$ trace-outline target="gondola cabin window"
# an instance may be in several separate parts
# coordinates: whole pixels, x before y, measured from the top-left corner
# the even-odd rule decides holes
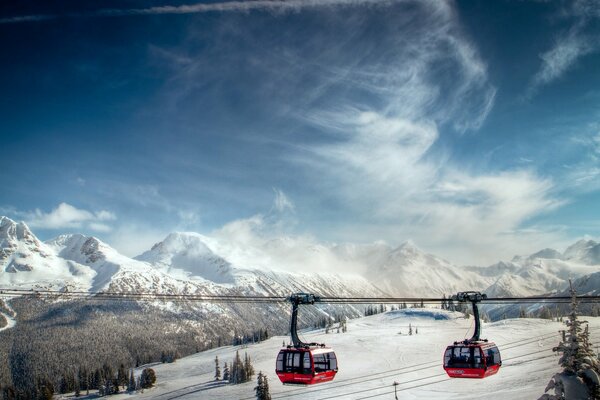
[[[315,372],[322,372],[330,370],[337,370],[337,360],[333,352],[327,352],[329,353],[317,354],[313,355],[314,362]]]

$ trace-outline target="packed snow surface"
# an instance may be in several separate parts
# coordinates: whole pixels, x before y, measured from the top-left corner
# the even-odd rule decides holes
[[[218,355],[222,369],[224,362],[231,363],[237,349],[243,357],[246,351],[253,361],[256,372],[267,373],[272,399],[362,399],[371,398],[394,399],[393,383],[398,382],[398,398],[405,400],[414,399],[468,399],[527,400],[539,398],[553,374],[560,371],[557,354],[551,352],[559,339],[558,330],[564,328],[564,324],[541,319],[511,319],[483,325],[483,336],[497,343],[503,359],[503,365],[498,374],[484,379],[449,379],[442,368],[442,355],[446,345],[471,335],[473,319],[465,320],[461,314],[429,309],[407,309],[353,320],[348,323],[348,333],[326,333],[321,330],[302,333],[306,340],[326,343],[335,350],[341,368],[334,381],[309,387],[283,386],[275,374],[275,358],[283,342],[290,340],[284,336],[273,337],[264,342],[246,347],[222,347],[187,357],[172,364],[156,364],[150,366],[156,371],[158,387],[133,396],[139,399],[228,399],[254,399],[255,378],[246,384],[229,385],[214,381],[214,359]],[[590,323],[592,344],[600,342],[600,318],[585,317]],[[408,335],[409,323],[418,334]],[[132,396],[123,394],[113,398],[128,399]]]

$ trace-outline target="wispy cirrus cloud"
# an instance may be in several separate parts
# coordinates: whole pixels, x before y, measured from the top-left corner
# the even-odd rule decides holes
[[[545,52],[540,55],[541,63],[540,68],[533,77],[525,95],[528,98],[534,96],[540,88],[558,79],[575,66],[578,60],[584,56],[600,50],[600,33],[596,30],[589,28],[597,24],[600,17],[600,3],[592,0],[579,0],[568,3],[567,8],[561,17],[573,19],[573,24],[565,31],[561,32],[555,37],[553,46]]]
[[[0,18],[0,24],[11,24],[29,22],[39,22],[63,18],[89,18],[146,15],[165,15],[192,14],[212,12],[249,12],[255,10],[277,12],[296,11],[302,8],[327,7],[345,5],[375,4],[389,2],[389,0],[287,0],[283,1],[277,0],[254,0],[250,1],[229,1],[209,3],[197,3],[174,6],[170,5],[157,6],[144,8],[116,9],[100,9],[95,11],[58,14],[45,14],[16,16]]]
[[[287,157],[315,172],[317,190],[333,197],[353,216],[329,233],[341,240],[364,240],[385,239],[393,243],[411,238],[427,248],[451,257],[460,262],[487,262],[500,255],[507,258],[520,251],[527,252],[532,243],[556,242],[556,232],[537,233],[535,240],[524,225],[534,217],[559,207],[564,202],[555,195],[553,181],[536,173],[534,169],[522,168],[503,171],[487,171],[455,161],[441,143],[442,136],[451,134],[451,128],[460,134],[480,129],[493,106],[497,88],[489,80],[486,64],[474,46],[464,35],[452,4],[443,2],[417,3],[409,10],[398,14],[396,35],[382,38],[380,44],[389,51],[383,52],[377,47],[365,50],[366,57],[348,67],[336,69],[336,59],[343,59],[345,49],[331,45],[332,62],[326,65],[320,57],[320,68],[328,73],[313,92],[319,107],[306,106],[296,113],[298,118],[331,136],[332,140],[303,146],[300,152]],[[327,92],[343,85],[345,96],[337,96],[328,101]],[[408,21],[420,20],[418,27]]]

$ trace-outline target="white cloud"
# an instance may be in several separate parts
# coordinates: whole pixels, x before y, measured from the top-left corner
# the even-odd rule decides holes
[[[112,227],[106,224],[94,222],[90,222],[88,225],[89,229],[90,229],[97,232],[110,232],[112,229]]]
[[[102,210],[95,212],[77,208],[67,203],[62,202],[55,209],[47,213],[39,209],[31,212],[22,212],[18,215],[25,220],[30,227],[46,229],[81,228],[86,227],[92,230],[107,232],[112,228],[104,222],[116,220],[116,216],[111,211]]]
[[[380,64],[369,59],[342,71],[332,70],[331,75],[343,82],[347,92],[360,91],[370,102],[336,96],[334,105],[307,109],[300,117],[333,137],[329,142],[303,146],[293,160],[314,171],[316,191],[334,198],[351,218],[329,229],[323,234],[344,241],[371,242],[380,238],[394,244],[413,239],[425,248],[452,256],[456,262],[484,263],[510,257],[519,251],[538,242],[526,229],[532,218],[560,206],[563,202],[554,195],[554,182],[527,169],[489,172],[450,161],[445,149],[440,146],[440,126],[452,126],[460,133],[481,127],[494,103],[496,89],[489,81],[485,64],[474,47],[462,34],[454,11],[447,2],[414,3],[415,7],[396,22],[399,27],[406,26],[388,46],[393,57]],[[537,238],[551,239],[554,244],[559,236],[554,232],[538,233]],[[403,17],[421,21],[419,26],[403,23]],[[327,82],[315,90],[319,96]],[[446,70],[447,76],[436,75],[439,70]]]
[[[172,230],[162,228],[158,229],[152,226],[141,225],[131,222],[126,224],[122,224],[114,229],[110,234],[105,237],[105,241],[122,254],[131,257],[139,255],[148,250],[155,244],[163,240]]]
[[[559,36],[556,40],[554,47],[541,55],[542,62],[540,70],[534,75],[532,86],[535,88],[545,85],[559,78],[573,66],[579,58],[595,50],[596,46],[587,37],[582,36],[578,28],[573,30],[567,35]]]
[[[199,3],[175,6],[159,6],[135,9],[103,9],[91,12],[41,15],[29,15],[0,18],[0,24],[11,24],[27,22],[40,22],[59,18],[104,17],[146,15],[169,15],[192,14],[214,12],[248,12],[254,10],[260,10],[276,12],[296,11],[303,8],[328,7],[344,5],[368,5],[380,3],[388,3],[388,0],[288,0],[284,1],[276,0],[254,0],[252,1],[231,1],[208,3]]]
[[[598,23],[600,16],[600,3],[593,0],[578,0],[568,3],[569,8],[563,11],[563,17],[572,18],[574,21],[568,31],[561,32],[556,36],[553,47],[540,55],[541,61],[540,68],[533,78],[526,92],[526,97],[534,96],[539,88],[552,82],[561,77],[574,66],[581,57],[600,50],[600,37],[594,33],[587,33],[587,28]]]

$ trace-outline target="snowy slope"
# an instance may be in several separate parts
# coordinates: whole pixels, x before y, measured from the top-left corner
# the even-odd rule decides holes
[[[141,399],[253,399],[255,381],[235,386],[213,382],[215,356],[219,357],[221,365],[232,360],[236,350],[250,354],[256,370],[267,374],[273,399],[363,399],[379,395],[383,398],[394,398],[394,381],[398,382],[398,396],[402,399],[453,399],[530,400],[540,397],[552,375],[559,371],[558,356],[551,351],[558,342],[558,330],[564,328],[563,324],[539,319],[514,319],[483,325],[483,336],[494,340],[499,347],[503,358],[503,366],[497,375],[481,380],[449,379],[441,366],[443,350],[451,342],[466,336],[472,321],[464,320],[460,315],[436,310],[407,309],[349,321],[347,334],[326,334],[322,331],[304,332],[307,340],[328,343],[336,352],[341,370],[332,382],[310,387],[282,386],[274,371],[275,357],[286,337],[274,337],[265,342],[243,348],[227,346],[190,356],[170,364],[153,365],[157,375],[158,387],[132,396]],[[589,318],[592,343],[600,342],[600,318]],[[408,323],[418,328],[418,334],[408,336]],[[114,397],[124,399],[133,397],[125,394]]]

